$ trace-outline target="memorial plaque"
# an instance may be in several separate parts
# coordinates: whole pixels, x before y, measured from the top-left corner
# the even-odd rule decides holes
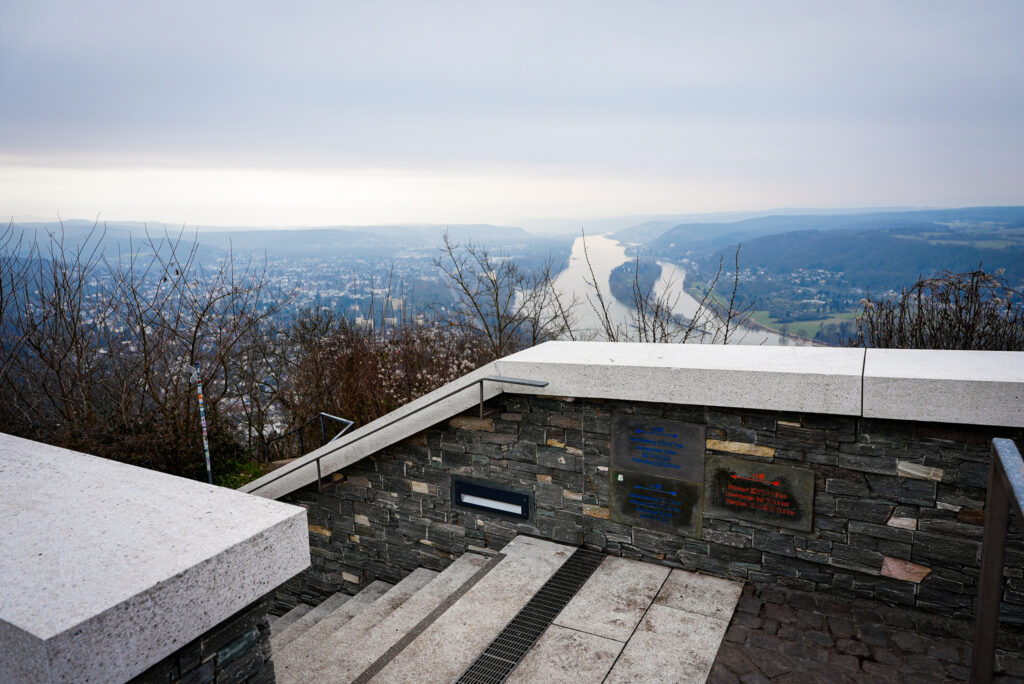
[[[763,463],[716,455],[708,456],[704,512],[719,517],[746,520],[798,530],[812,531],[815,472],[810,469],[771,463]]]
[[[704,483],[705,426],[697,424],[634,415],[614,414],[612,418],[611,445],[611,457],[612,467],[698,483]]]
[[[686,536],[699,537],[701,532],[701,485],[647,474],[619,470],[612,468],[611,473],[610,504],[610,519],[615,522]]]

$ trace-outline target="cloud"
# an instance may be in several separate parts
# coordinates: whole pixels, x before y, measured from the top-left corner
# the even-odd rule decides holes
[[[1024,144],[1018,113],[1024,109],[1024,56],[1016,31],[1024,22],[1024,4],[1014,1],[970,4],[949,2],[511,3],[446,2],[338,3],[217,3],[57,2],[9,0],[0,7],[0,146],[10,168],[252,170],[328,176],[384,169],[407,178],[448,177],[602,179],[634,194],[635,211],[649,211],[638,182],[660,187],[698,181],[760,197],[775,189],[797,204],[816,204],[843,192],[851,199],[905,194],[896,203],[931,203],[943,196],[1006,197],[1023,185],[1018,163]],[[66,192],[58,182],[37,192]]]

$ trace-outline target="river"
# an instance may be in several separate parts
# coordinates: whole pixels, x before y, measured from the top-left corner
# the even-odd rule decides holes
[[[578,302],[576,309],[577,328],[583,331],[584,337],[603,339],[603,327],[596,308],[597,304],[594,289],[588,283],[592,280],[584,251],[583,237],[575,239],[567,269],[561,272],[555,280],[555,286],[562,297],[569,300],[575,297]],[[631,259],[626,253],[626,247],[619,242],[604,236],[586,237],[586,248],[595,277],[600,284],[612,324],[628,332],[630,328],[630,309],[611,295],[609,281],[612,270]],[[690,319],[700,303],[682,289],[685,271],[680,265],[658,260],[662,268],[662,275],[655,287],[659,295],[669,290],[674,300],[673,312]],[[798,344],[795,340],[762,330],[742,327],[729,343],[761,345]]]

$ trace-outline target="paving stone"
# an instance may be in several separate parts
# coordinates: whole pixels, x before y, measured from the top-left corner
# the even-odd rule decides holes
[[[735,646],[731,644],[724,644],[719,651],[716,661],[716,666],[720,664],[736,675],[743,675],[756,670],[757,668],[751,661],[743,648]]]
[[[606,681],[610,684],[645,681],[667,681],[687,682],[700,681],[707,677],[729,622],[653,603],[630,640],[626,645]]]
[[[838,638],[852,637],[855,633],[856,625],[852,620],[841,616],[830,616],[828,618],[828,624],[832,635]]]
[[[953,663],[959,663],[961,658],[960,653],[960,649],[954,644],[947,642],[937,642],[928,645],[927,650],[928,656],[936,659]]]
[[[920,635],[916,633],[907,631],[897,631],[892,634],[890,638],[895,645],[900,649],[909,653],[917,653],[921,652],[924,646],[924,641]]]
[[[754,615],[758,614],[762,605],[761,601],[752,597],[742,596],[737,604],[736,609],[739,612],[748,613]]]
[[[595,572],[555,619],[555,624],[623,642],[627,641],[669,575],[671,568],[612,556],[607,556]],[[685,608],[693,612],[699,612],[695,607]]]
[[[742,627],[744,639],[724,642],[715,663],[715,673],[721,668],[741,680],[783,682],[846,682],[963,681],[969,676],[965,655],[970,653],[970,621],[927,614],[916,610],[889,606],[876,601],[805,592],[778,586],[745,586],[743,599],[750,601],[773,599],[764,603],[765,614],[771,608],[778,617],[780,607],[789,607],[797,617],[793,622],[778,624],[774,618],[762,619],[762,626]],[[1011,674],[1018,662],[1024,664],[1015,653],[1024,651],[1024,630],[1003,624],[1001,628],[996,681]],[[756,616],[736,611],[729,632],[737,628],[736,623]],[[747,661],[757,669],[748,673],[743,665]],[[810,627],[816,619],[821,620],[820,629]],[[777,655],[782,661],[771,660],[768,654]],[[736,653],[742,653],[747,660],[738,659]],[[791,664],[793,669],[779,673]]]
[[[542,636],[506,681],[513,684],[529,684],[533,682],[549,682],[563,684],[586,684],[591,682],[598,684],[603,681],[624,646],[623,642],[558,626],[553,624]]]
[[[732,615],[742,590],[741,583],[704,575],[699,575],[679,570],[672,570],[653,603],[716,618],[728,620]]]
[[[786,672],[792,671],[795,667],[793,661],[777,652],[760,648],[750,648],[747,655],[750,659],[757,667],[760,672],[770,679]]]
[[[805,637],[808,642],[817,646],[828,647],[832,647],[834,643],[831,636],[823,632],[810,631],[806,633]]]
[[[720,665],[716,663],[708,677],[705,684],[739,684],[740,680],[732,673]]]

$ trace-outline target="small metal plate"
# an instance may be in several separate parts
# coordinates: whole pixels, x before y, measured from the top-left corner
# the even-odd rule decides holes
[[[611,465],[616,468],[698,483],[704,482],[705,450],[705,425],[649,417],[623,414],[613,414],[611,430]]]
[[[699,537],[701,533],[701,509],[702,485],[641,473],[614,469],[610,470],[610,517],[612,521],[644,528],[663,531],[682,536]]]
[[[716,455],[708,456],[704,512],[715,517],[745,520],[808,532],[812,530],[815,479],[811,469],[769,463],[763,463]]]

